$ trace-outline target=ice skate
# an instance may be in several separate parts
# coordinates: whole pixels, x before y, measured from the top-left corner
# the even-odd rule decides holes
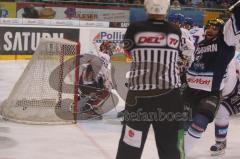
[[[212,156],[216,156],[223,155],[225,153],[226,145],[226,141],[222,141],[224,142],[216,142],[216,144],[212,145],[210,148],[211,154]]]

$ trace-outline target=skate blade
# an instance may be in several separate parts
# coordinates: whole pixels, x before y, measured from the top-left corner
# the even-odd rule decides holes
[[[215,152],[211,152],[211,156],[220,156],[225,154],[225,150],[220,150],[222,151]]]

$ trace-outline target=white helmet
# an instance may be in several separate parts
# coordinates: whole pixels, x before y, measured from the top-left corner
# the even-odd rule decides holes
[[[149,14],[153,14],[166,15],[170,6],[170,0],[145,0],[144,3],[145,8],[147,13]]]

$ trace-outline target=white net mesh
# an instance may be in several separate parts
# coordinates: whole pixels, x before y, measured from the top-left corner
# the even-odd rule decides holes
[[[2,116],[6,119],[18,122],[37,124],[46,124],[73,123],[73,114],[68,110],[76,95],[76,86],[75,75],[79,76],[74,68],[76,67],[76,56],[79,51],[79,47],[78,43],[62,39],[52,38],[54,39],[43,39],[41,40],[37,49],[22,75],[15,85],[7,100],[2,104]]]

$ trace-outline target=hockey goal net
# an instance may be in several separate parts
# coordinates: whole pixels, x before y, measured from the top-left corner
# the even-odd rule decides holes
[[[78,56],[80,53],[80,46],[79,43],[63,39],[54,38],[50,39],[41,39],[39,45],[32,58],[26,67],[23,73],[12,90],[7,100],[3,102],[2,109],[2,117],[8,120],[25,123],[34,124],[52,124],[73,123],[76,119],[76,113],[73,113],[69,108],[72,103],[77,100],[77,91],[79,74],[78,67],[79,63]],[[77,108],[75,105],[75,112]]]

